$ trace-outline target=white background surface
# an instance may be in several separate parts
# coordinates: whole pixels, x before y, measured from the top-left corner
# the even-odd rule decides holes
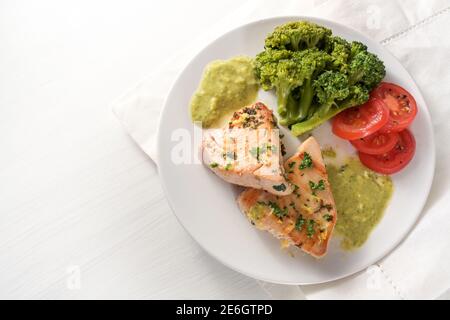
[[[155,166],[125,133],[111,111],[110,103],[126,89],[158,67],[171,54],[189,43],[194,35],[234,8],[240,1],[86,1],[0,1],[0,298],[264,298],[268,297],[255,281],[228,269],[206,255],[179,225],[164,199]],[[72,266],[79,266],[81,274],[81,289],[71,291],[67,285],[73,270]]]

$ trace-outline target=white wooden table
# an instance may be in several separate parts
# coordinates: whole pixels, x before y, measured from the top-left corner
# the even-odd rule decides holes
[[[161,63],[170,53],[187,44],[191,36],[208,26],[225,12],[232,10],[239,1],[145,1],[32,1],[0,0],[0,294],[0,298],[268,298],[255,281],[228,269],[203,252],[178,223],[166,203],[154,165],[124,132],[111,112],[110,102]]]

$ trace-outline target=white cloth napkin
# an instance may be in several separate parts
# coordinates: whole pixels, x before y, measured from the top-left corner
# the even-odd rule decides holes
[[[450,4],[449,0],[393,1],[370,0],[366,1],[332,0],[306,1],[260,1],[250,0],[245,2],[233,12],[219,21],[205,33],[192,42],[191,46],[170,59],[151,75],[114,102],[113,110],[127,131],[143,150],[157,163],[158,159],[155,149],[155,137],[158,119],[166,95],[177,75],[192,57],[210,41],[224,32],[241,24],[271,16],[292,15],[306,15],[326,18],[352,27],[381,42],[391,53],[397,57],[411,74],[419,86],[426,100],[431,113],[436,141],[437,154],[436,173],[430,195],[418,224],[405,240],[389,255],[365,271],[344,279],[326,284],[300,287],[277,285],[261,282],[261,287],[276,299],[433,299],[442,295],[449,296],[447,291],[450,287],[450,172],[448,164],[450,158],[450,148],[447,141],[450,137],[450,36]]]

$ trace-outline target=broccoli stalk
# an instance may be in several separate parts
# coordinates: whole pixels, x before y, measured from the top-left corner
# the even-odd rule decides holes
[[[298,136],[312,130],[320,125],[324,122],[330,119],[337,114],[346,109],[347,108],[333,108],[328,111],[329,112],[319,114],[318,112],[315,113],[309,118],[305,121],[294,124],[291,128],[291,131],[294,136]]]
[[[339,113],[348,108],[363,104],[369,99],[369,91],[364,87],[359,85],[351,86],[347,88],[343,87],[347,80],[336,74],[324,76],[321,80],[322,83],[315,83],[315,87],[317,88],[328,78],[329,81],[337,81],[329,87],[322,87],[323,92],[320,94],[321,98],[318,98],[320,104],[306,121],[296,123],[291,128],[291,132],[296,136],[303,134],[317,127],[324,122],[330,119]]]
[[[309,108],[310,108],[314,95],[311,78],[308,78],[305,82],[301,89],[301,92],[299,106],[299,121],[302,120],[307,117]]]
[[[279,81],[277,81],[275,85],[277,96],[278,110],[278,114],[283,117],[289,116],[287,111],[291,112],[294,102],[291,96],[292,89],[294,88],[293,84],[285,77],[281,77]]]
[[[279,121],[283,125],[288,126],[294,123],[301,121],[307,117],[314,97],[314,91],[312,83],[316,77],[327,65],[330,61],[330,57],[325,53],[316,49],[309,49],[294,53],[293,58],[298,69],[296,74],[301,80],[294,98],[299,101],[297,103],[291,102],[289,111],[286,115],[280,114],[283,118]]]
[[[298,136],[312,130],[333,117],[344,110],[361,104],[367,101],[367,100],[362,101],[357,99],[350,99],[345,102],[328,109],[327,111],[320,111],[316,112],[310,117],[305,121],[294,124],[291,128],[291,131],[294,136]]]
[[[308,111],[311,105],[314,96],[313,87],[312,89],[311,79],[306,79],[303,84],[299,89],[297,94],[290,94],[288,98],[287,105],[286,114],[280,114],[280,108],[278,108],[278,112],[282,117],[280,120],[280,124],[287,126],[298,122],[304,119],[308,116]],[[294,98],[299,95],[298,99]],[[278,107],[280,106],[278,103]]]
[[[304,80],[304,76],[301,72],[296,61],[284,59],[279,61],[277,65],[276,74],[274,85],[277,93],[278,103],[278,113],[283,117],[285,116],[290,117],[287,113],[287,108],[288,100],[294,88],[301,86]],[[290,104],[290,110],[292,107],[292,101]]]

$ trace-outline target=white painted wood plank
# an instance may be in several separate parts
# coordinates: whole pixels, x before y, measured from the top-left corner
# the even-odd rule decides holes
[[[232,10],[237,0],[221,3],[202,0],[194,3],[174,0],[156,3],[152,1],[4,1],[0,2],[0,219],[0,298],[267,298],[255,281],[228,269],[207,255],[189,236],[178,223],[166,203],[154,165],[126,135],[111,113],[109,103],[131,85],[154,69],[168,53],[188,43],[191,35],[206,27],[227,10]],[[81,273],[81,289],[69,291],[67,268],[77,265]],[[193,15],[200,10],[209,14]]]

